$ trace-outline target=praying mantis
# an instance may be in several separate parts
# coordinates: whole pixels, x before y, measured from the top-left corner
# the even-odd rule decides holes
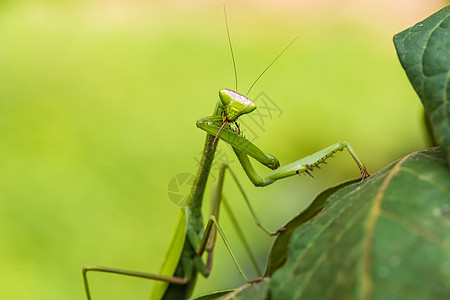
[[[87,298],[91,300],[91,292],[89,287],[87,273],[93,271],[111,273],[150,279],[156,281],[150,299],[187,299],[192,294],[198,273],[207,278],[212,270],[213,254],[217,233],[219,233],[239,272],[248,283],[259,282],[262,278],[250,280],[240,266],[222,229],[219,224],[218,219],[220,205],[223,200],[222,191],[225,175],[227,171],[236,183],[257,225],[270,236],[277,236],[284,228],[272,233],[262,225],[255,213],[237,177],[227,164],[222,165],[219,172],[218,181],[213,193],[210,215],[205,227],[201,209],[204,192],[219,140],[223,141],[231,146],[246,174],[254,185],[260,187],[269,185],[280,179],[303,173],[312,176],[310,172],[328,159],[338,151],[347,150],[361,171],[363,180],[370,175],[349,144],[345,142],[339,142],[308,156],[281,167],[277,158],[264,152],[243,136],[237,122],[240,117],[254,111],[257,107],[248,97],[230,89],[220,89],[219,97],[212,116],[203,117],[197,120],[196,126],[207,133],[199,168],[190,194],[188,206],[181,209],[180,214],[173,238],[159,274],[155,274],[91,265],[84,265],[82,272]],[[250,161],[249,157],[264,165],[273,171],[263,178],[257,174]],[[225,19],[229,44],[233,62],[237,91],[237,73],[225,10]],[[287,49],[295,40],[293,40],[268,66],[254,82],[247,93],[265,72]],[[206,262],[202,258],[206,251],[207,255]],[[249,252],[251,259],[254,265],[254,259]],[[226,209],[227,204],[223,202]],[[244,245],[248,250],[248,245]]]

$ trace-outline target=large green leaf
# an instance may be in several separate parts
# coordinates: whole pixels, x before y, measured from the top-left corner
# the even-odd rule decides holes
[[[263,300],[267,298],[269,287],[270,280],[271,279],[267,278],[255,284],[247,284],[243,286],[232,291],[228,291],[218,292],[212,294],[199,297],[194,300]]]
[[[293,234],[290,241],[287,261],[284,266],[274,273],[271,283],[271,299],[450,299],[450,170],[446,164],[445,156],[437,147],[429,150],[410,154],[392,164],[360,184],[346,187],[333,194],[327,201],[323,210],[313,219],[299,227]]]
[[[158,274],[166,276],[173,276],[181,256],[181,254],[186,237],[186,229],[187,223],[185,210],[181,209],[178,221],[170,245],[160,269]],[[162,298],[168,287],[169,283],[162,281],[155,281],[150,298],[153,300]]]
[[[200,296],[190,299],[192,300],[219,300],[223,299],[223,297],[233,292],[235,290],[225,290],[223,291],[213,292],[213,293]]]
[[[394,36],[394,43],[401,63],[409,79],[420,98],[433,126],[434,134],[437,142],[442,148],[446,152],[448,165],[450,165],[450,5],[441,10],[426,19]]]
[[[323,208],[327,199],[334,193],[340,189],[351,184],[358,182],[361,179],[356,179],[347,181],[338,185],[325,190],[319,194],[307,208],[287,223],[283,228],[287,229],[279,234],[273,244],[269,257],[265,276],[272,276],[275,271],[285,263],[287,256],[287,251],[290,239],[292,235],[299,226],[311,219],[320,212]]]

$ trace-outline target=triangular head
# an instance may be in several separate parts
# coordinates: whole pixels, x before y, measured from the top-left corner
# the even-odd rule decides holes
[[[244,96],[232,90],[228,89],[223,89],[219,91],[219,97],[223,105],[226,119],[230,122],[234,121],[240,116],[244,114],[254,111],[257,107],[251,100]]]
[[[219,97],[223,107],[224,118],[223,119],[223,123],[216,135],[212,144],[213,148],[215,143],[217,139],[219,134],[227,123],[231,123],[232,122],[236,124],[239,132],[239,128],[236,122],[237,118],[242,115],[253,111],[256,109],[256,105],[249,99],[243,95],[229,89],[223,89],[219,91]]]

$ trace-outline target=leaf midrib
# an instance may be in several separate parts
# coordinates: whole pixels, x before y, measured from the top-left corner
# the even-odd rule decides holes
[[[410,157],[416,153],[411,153],[398,162],[390,171],[388,175],[383,182],[374,200],[373,205],[370,211],[366,233],[364,241],[363,256],[363,267],[361,289],[361,299],[366,300],[372,299],[371,298],[373,288],[372,275],[372,258],[371,254],[372,254],[374,232],[375,230],[375,226],[381,211],[381,205],[386,190],[392,179],[394,175],[398,173],[402,164]]]

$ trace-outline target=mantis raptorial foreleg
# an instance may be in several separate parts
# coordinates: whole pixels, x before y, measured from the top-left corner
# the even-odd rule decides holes
[[[357,164],[361,172],[363,180],[370,175],[362,163],[348,143],[344,142],[336,143],[313,154],[298,160],[279,168],[279,163],[277,159],[271,155],[263,152],[258,147],[235,131],[230,127],[218,127],[219,118],[212,116],[199,119],[196,126],[212,135],[216,135],[221,139],[231,145],[239,160],[244,170],[249,178],[255,186],[265,186],[271,184],[277,180],[283,178],[302,173],[312,176],[310,172],[316,168],[320,168],[319,164],[324,163],[327,159],[331,157],[338,151],[348,150],[353,159]],[[252,157],[259,162],[274,170],[264,178],[258,175],[250,162],[248,156]]]
[[[298,174],[305,173],[312,177],[311,172],[316,168],[320,168],[320,164],[326,164],[326,160],[334,155],[338,151],[348,150],[353,159],[357,164],[362,175],[362,180],[369,176],[370,176],[363,164],[358,158],[353,150],[347,142],[340,142],[332,145],[306,157],[300,159],[277,169],[269,173],[265,178],[261,178],[255,171],[248,158],[248,153],[235,149],[233,149],[237,156],[244,170],[255,186],[265,186],[270,184],[279,179],[291,176]]]

